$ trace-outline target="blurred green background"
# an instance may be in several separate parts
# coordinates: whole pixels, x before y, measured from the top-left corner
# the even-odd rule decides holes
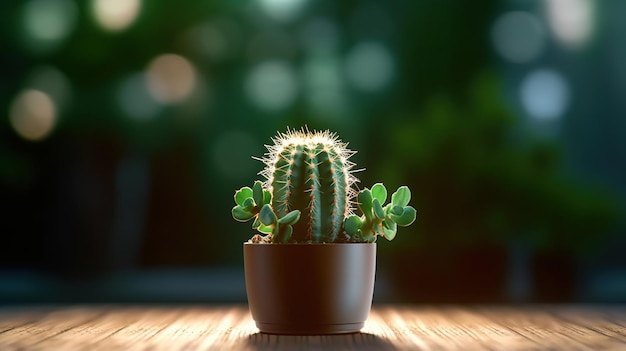
[[[393,243],[380,240],[375,301],[425,303],[626,301],[626,92],[626,2],[617,0],[456,1],[450,0],[395,1],[233,0],[228,1],[106,0],[26,0],[0,3],[0,105],[3,117],[0,123],[0,303],[119,301],[140,302],[214,302],[245,301],[241,244],[254,234],[249,226],[236,223],[230,215],[234,190],[257,179],[262,164],[250,156],[261,156],[277,131],[303,126],[334,131],[355,150],[361,188],[382,180],[390,189],[407,184],[413,191],[412,205],[418,209],[418,222],[400,231]]]

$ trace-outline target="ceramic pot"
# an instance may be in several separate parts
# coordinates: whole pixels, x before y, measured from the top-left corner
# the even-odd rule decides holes
[[[244,243],[244,260],[246,285],[249,308],[258,328],[262,333],[305,335],[350,333],[357,332],[362,328],[370,312],[374,286],[376,261],[376,243],[293,244],[266,244]]]

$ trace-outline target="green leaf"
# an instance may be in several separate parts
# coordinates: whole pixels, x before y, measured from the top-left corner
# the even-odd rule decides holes
[[[253,187],[253,196],[255,203],[261,206],[264,204],[264,200],[263,187],[262,182],[257,180],[254,184]]]
[[[347,234],[351,236],[357,235],[360,228],[362,227],[363,223],[360,217],[359,217],[355,215],[352,215],[346,219],[344,223],[344,229]]]
[[[378,199],[376,198],[374,198],[372,202],[372,205],[375,216],[379,218],[379,219],[383,219],[385,218],[385,214],[383,209]]]
[[[271,206],[272,205],[264,205],[261,210],[260,213],[260,219],[261,223],[267,226],[269,226],[275,224],[277,220],[276,216]]]
[[[411,224],[415,221],[417,216],[416,211],[413,207],[409,206],[407,206],[403,208],[403,212],[401,216],[394,215],[390,215],[390,218],[396,223],[401,226],[407,226]]]
[[[386,239],[390,241],[394,239],[396,235],[397,231],[397,227],[396,223],[390,220],[386,219],[383,223],[383,231],[384,231],[383,235]]]
[[[272,199],[272,195],[270,191],[266,190],[264,190],[263,193],[263,204],[270,204]]]
[[[394,206],[400,206],[402,207],[408,205],[409,202],[411,198],[411,193],[408,187],[406,186],[401,186],[397,191],[392,194],[392,202]]]
[[[238,205],[238,206],[233,207],[232,211],[232,215],[234,219],[241,222],[245,222],[251,219],[251,218],[255,216],[251,213],[247,211],[242,207]]]
[[[247,211],[251,211],[255,206],[254,200],[250,197],[248,198],[246,198],[241,205],[241,207],[245,209]]]
[[[293,210],[285,215],[285,216],[279,219],[278,222],[280,224],[292,225],[298,222],[299,219],[301,214],[299,210]]]
[[[253,196],[253,192],[251,188],[247,187],[242,187],[241,189],[237,190],[234,196],[235,201],[237,205],[243,205],[243,203],[247,198],[251,198]]]
[[[372,187],[371,191],[373,197],[379,201],[382,206],[385,202],[387,198],[387,191],[385,187],[382,183],[377,183]]]
[[[282,234],[282,242],[288,242],[290,239],[293,233],[293,227],[290,225],[286,225]]]
[[[368,219],[372,217],[372,203],[373,199],[371,191],[369,189],[365,188],[358,193],[357,198],[358,205],[361,210],[365,216]]]
[[[260,232],[267,234],[269,234],[273,232],[274,226],[266,226],[262,224],[256,229]]]
[[[368,233],[362,233],[362,237],[363,241],[373,243],[371,242],[375,242],[377,238],[377,236],[370,232]]]
[[[397,216],[401,216],[403,214],[404,208],[400,206],[392,206],[391,211],[391,213]]]
[[[259,219],[257,215],[252,225],[252,228],[255,229],[259,228],[262,224]]]
[[[373,225],[373,230],[376,235],[384,235],[384,232],[382,222],[378,222]]]

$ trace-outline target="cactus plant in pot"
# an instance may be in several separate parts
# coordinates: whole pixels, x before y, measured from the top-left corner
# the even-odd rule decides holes
[[[266,166],[260,173],[266,181],[256,181],[252,187],[243,187],[235,192],[236,205],[232,210],[233,217],[240,222],[252,221],[252,228],[259,232],[244,244],[244,259],[246,286],[251,314],[261,332],[279,334],[330,334],[356,332],[361,329],[369,314],[373,294],[376,260],[376,240],[379,235],[391,240],[396,236],[397,226],[409,226],[416,218],[416,210],[408,205],[411,194],[406,186],[400,187],[391,197],[391,202],[385,205],[387,190],[383,184],[377,183],[370,189],[355,190],[354,164],[348,160],[354,153],[330,131],[319,132],[300,129],[279,133],[263,158],[259,158]]]

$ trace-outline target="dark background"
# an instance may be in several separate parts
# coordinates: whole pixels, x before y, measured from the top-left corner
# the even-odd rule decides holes
[[[355,150],[362,188],[382,180],[390,190],[405,184],[412,189],[419,220],[409,228],[402,228],[394,241],[379,240],[375,301],[433,303],[570,302],[626,302],[626,21],[626,2],[618,0],[486,1],[425,0],[419,1],[207,0],[102,1],[32,0],[0,3],[0,105],[3,117],[0,124],[0,303],[101,302],[216,302],[245,301],[241,244],[254,234],[248,225],[237,224],[230,216],[235,188],[252,184],[263,165],[250,156],[261,156],[277,131],[303,126],[334,131]]]

